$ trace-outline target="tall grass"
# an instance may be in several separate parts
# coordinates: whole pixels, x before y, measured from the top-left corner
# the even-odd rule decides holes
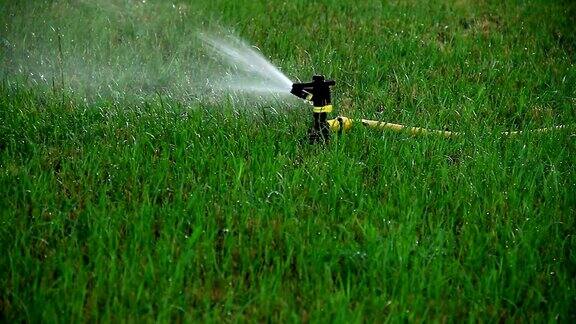
[[[560,131],[503,138],[498,132],[574,123],[576,90],[574,15],[576,7],[568,2],[522,1],[504,2],[433,1],[373,2],[323,1],[319,2],[215,1],[180,3],[116,1],[99,2],[27,1],[0,3],[3,49],[0,94],[0,243],[4,252],[0,260],[0,317],[7,321],[170,321],[193,320],[226,321],[443,321],[574,321],[576,259],[574,234],[576,145],[573,127]],[[205,25],[225,25],[257,46],[289,75],[305,79],[318,72],[337,80],[334,98],[336,110],[350,117],[367,117],[406,124],[467,132],[464,138],[415,137],[358,128],[325,146],[299,145],[309,123],[308,107],[295,101],[279,103],[275,108],[223,100],[213,103],[168,96],[182,85],[162,56],[182,68],[194,54],[190,33]],[[20,74],[39,71],[43,58],[48,72],[57,74],[58,47],[54,29],[61,34],[64,88],[44,88],[37,78]],[[100,71],[103,76],[125,73],[115,69],[126,65],[130,72],[113,85],[106,77],[73,80],[83,54],[89,71],[112,59],[114,69]],[[142,85],[149,73],[169,80]],[[122,92],[117,97],[103,89]]]

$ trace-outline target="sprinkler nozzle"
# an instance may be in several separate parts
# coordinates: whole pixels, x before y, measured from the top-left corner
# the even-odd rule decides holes
[[[331,91],[330,86],[335,86],[335,81],[331,80],[325,80],[325,77],[322,75],[314,75],[312,78],[312,82],[302,83],[293,83],[290,93],[298,97],[312,102],[315,108],[322,107],[326,106],[331,104]]]

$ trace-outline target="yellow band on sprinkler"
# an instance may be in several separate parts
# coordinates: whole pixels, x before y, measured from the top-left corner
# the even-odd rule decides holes
[[[327,105],[319,107],[314,107],[313,110],[314,113],[328,113],[332,112],[333,108],[333,106],[331,105]]]

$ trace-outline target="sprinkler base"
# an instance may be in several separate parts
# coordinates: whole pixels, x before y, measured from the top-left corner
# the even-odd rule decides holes
[[[323,112],[319,113],[313,113],[313,126],[308,131],[308,140],[310,144],[323,143],[328,143],[330,138],[330,127],[327,121],[327,113]]]

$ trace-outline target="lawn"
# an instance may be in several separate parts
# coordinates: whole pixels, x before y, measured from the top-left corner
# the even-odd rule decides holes
[[[456,0],[412,1],[275,1],[253,0],[151,1],[112,0],[90,1],[2,1],[0,12],[0,322],[159,321],[260,322],[446,322],[575,322],[576,314],[576,3],[569,1],[478,1]],[[207,92],[205,82],[218,65],[198,43],[197,33],[207,30],[233,33],[256,47],[293,80],[308,80],[316,72],[336,81],[332,100],[336,114],[465,133],[459,137],[419,136],[357,127],[326,145],[302,144],[311,120],[311,107],[295,98],[244,98]],[[534,129],[566,124],[565,129],[507,137],[502,131]]]

